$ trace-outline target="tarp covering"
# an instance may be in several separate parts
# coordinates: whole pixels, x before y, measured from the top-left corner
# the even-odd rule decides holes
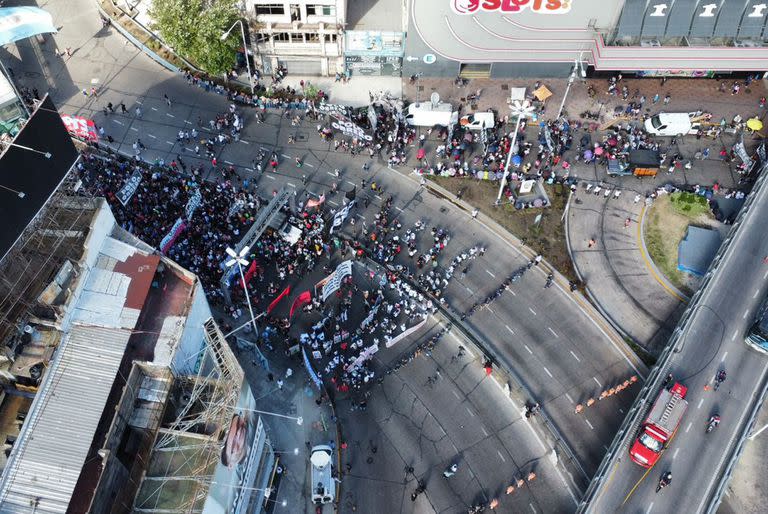
[[[23,39],[45,33],[53,33],[57,32],[50,14],[42,9],[34,7],[10,7],[8,8],[0,8],[0,45],[5,45]]]

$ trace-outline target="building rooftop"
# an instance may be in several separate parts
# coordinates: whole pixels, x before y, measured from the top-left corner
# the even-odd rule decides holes
[[[4,186],[0,192],[0,217],[3,221],[0,231],[0,260],[2,260],[27,227],[63,181],[65,176],[76,161],[78,154],[53,102],[46,96],[13,141],[16,146],[10,146],[0,157],[0,183]],[[45,158],[44,152],[50,152],[50,158]],[[22,148],[20,146],[34,149],[35,151]]]

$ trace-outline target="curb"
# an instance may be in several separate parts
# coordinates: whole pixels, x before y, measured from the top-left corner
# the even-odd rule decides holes
[[[555,284],[562,289],[604,333],[614,344],[619,350],[637,369],[639,375],[647,376],[649,369],[632,349],[628,348],[624,339],[618,339],[611,334],[610,327],[621,336],[634,341],[605,311],[600,304],[594,297],[588,287],[585,288],[587,302],[580,302],[576,294],[568,293],[561,284],[567,284],[568,280],[548,263],[544,260],[544,264],[556,277]],[[488,216],[481,212],[476,219],[496,236],[503,240],[520,255],[529,260],[537,255],[516,237]],[[428,181],[425,188],[432,190],[465,211],[471,212],[473,207],[434,182]],[[577,266],[572,254],[568,230],[568,217],[566,214],[565,223],[566,247],[579,281],[584,282],[583,278]],[[572,196],[570,196],[565,208],[570,206]],[[408,179],[416,181],[408,175],[403,174]],[[611,327],[604,326],[606,320]]]
[[[647,217],[647,212],[646,205],[643,205],[640,216],[640,222],[638,228],[639,247],[644,261],[654,277],[662,286],[666,290],[674,296],[680,301],[686,304],[690,302],[690,297],[682,292],[673,284],[665,276],[658,268],[653,260],[650,256],[645,243],[645,225]]]
[[[575,272],[580,282],[587,284],[584,288],[586,303],[599,312],[603,318],[622,338],[618,345],[624,354],[639,367],[638,373],[645,379],[648,375],[649,371],[648,367],[631,348],[627,348],[626,339],[628,339],[642,348],[635,338],[625,331],[613,318],[605,309],[601,303],[590,289],[589,284],[585,281],[576,261],[573,256],[570,238],[569,223],[569,217],[567,214],[564,219],[565,231],[566,247]],[[571,200],[569,198],[569,206]]]
[[[444,305],[419,285],[406,278],[401,276],[401,280],[406,281],[415,289],[432,301],[439,311],[433,316],[437,319],[442,318],[460,331],[468,343],[472,344],[480,355],[496,364],[493,375],[500,386],[505,385],[510,389],[508,396],[512,400],[515,388],[519,390],[518,400],[524,403],[527,399],[534,398],[529,388],[508,363],[487,345],[482,336],[469,326],[455,314],[450,306]],[[588,485],[590,478],[552,420],[542,411],[539,415],[548,431],[542,433],[545,439],[552,442],[551,450],[557,454],[564,454],[564,459],[557,459],[562,465],[564,470],[570,475],[572,480],[574,475],[582,476]],[[367,267],[385,271],[391,271],[388,267],[377,262],[366,255],[362,258],[366,263]],[[584,490],[577,487],[577,491],[582,495]],[[510,381],[515,383],[516,388],[510,387]],[[537,426],[531,423],[532,428]]]

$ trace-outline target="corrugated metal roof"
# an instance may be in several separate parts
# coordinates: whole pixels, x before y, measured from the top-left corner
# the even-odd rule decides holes
[[[4,513],[65,513],[87,455],[131,333],[121,329],[74,325],[64,340],[35,400],[8,462],[0,484],[0,512]],[[37,509],[32,509],[32,502],[39,497]]]

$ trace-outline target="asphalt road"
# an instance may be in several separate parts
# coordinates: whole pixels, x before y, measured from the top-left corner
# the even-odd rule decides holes
[[[768,267],[762,260],[768,253],[768,243],[764,236],[764,221],[768,207],[768,190],[764,187],[758,191],[751,209],[736,234],[716,273],[695,306],[689,326],[682,336],[682,349],[672,357],[668,372],[689,388],[688,396],[689,406],[678,433],[653,470],[649,472],[629,460],[627,448],[635,434],[624,445],[590,508],[589,512],[700,512],[705,508],[737,441],[735,436],[743,430],[746,416],[751,412],[756,395],[764,383],[768,359],[748,349],[743,340],[745,333],[753,322],[756,310],[766,294]],[[655,488],[660,476],[669,470],[673,473],[672,485],[657,494]],[[720,368],[727,370],[728,378],[717,391],[709,388]],[[709,417],[717,412],[723,421],[713,433],[705,434]]]
[[[227,109],[227,98],[187,85],[184,78],[165,71],[110,29],[103,30],[91,0],[62,1],[56,0],[45,5],[62,30],[43,46],[29,39],[0,52],[0,58],[14,69],[22,84],[50,92],[61,111],[93,118],[116,139],[115,148],[132,154],[131,144],[140,137],[148,149],[142,154],[147,161],[159,157],[169,161],[179,153],[188,164],[196,161],[194,154],[175,142],[178,129],[189,129],[201,115],[204,121]],[[603,402],[579,417],[572,413],[576,404],[635,373],[632,364],[577,303],[572,295],[556,287],[544,291],[544,271],[530,271],[513,290],[468,320],[517,372],[572,447],[588,476],[596,469],[606,446],[622,420],[633,389]],[[344,172],[339,186],[346,189],[361,183],[363,158],[335,152],[317,136],[312,122],[296,127],[272,113],[264,124],[253,123],[253,111],[245,110],[245,128],[241,141],[232,143],[219,154],[219,162],[231,162],[265,192],[287,185],[302,190],[302,174],[308,175],[307,189],[316,194],[330,189],[335,167]],[[486,256],[475,261],[463,284],[452,284],[446,297],[459,310],[481,300],[527,259],[480,221],[472,221],[468,212],[433,194],[418,191],[416,181],[377,162],[366,175],[367,181],[376,180],[395,198],[395,206],[406,226],[420,219],[448,230],[453,237],[440,260],[444,263],[460,252],[479,243],[487,247]],[[283,160],[276,173],[266,173],[260,179],[248,170],[259,146],[278,152]],[[370,221],[378,206],[374,200],[368,210],[357,210],[358,223],[344,229],[356,234],[365,218]],[[104,116],[101,111],[108,101],[116,105],[124,101],[130,114]],[[74,56],[65,62],[53,55],[54,46],[74,48]],[[95,84],[101,89],[97,98],[83,96],[80,91]],[[304,158],[305,166],[299,170],[292,164],[295,156]],[[296,134],[297,144],[288,145],[288,134]],[[133,113],[139,104],[144,114],[140,120]],[[162,95],[167,94],[174,101],[168,109]],[[340,202],[340,197],[328,199],[331,207]]]

